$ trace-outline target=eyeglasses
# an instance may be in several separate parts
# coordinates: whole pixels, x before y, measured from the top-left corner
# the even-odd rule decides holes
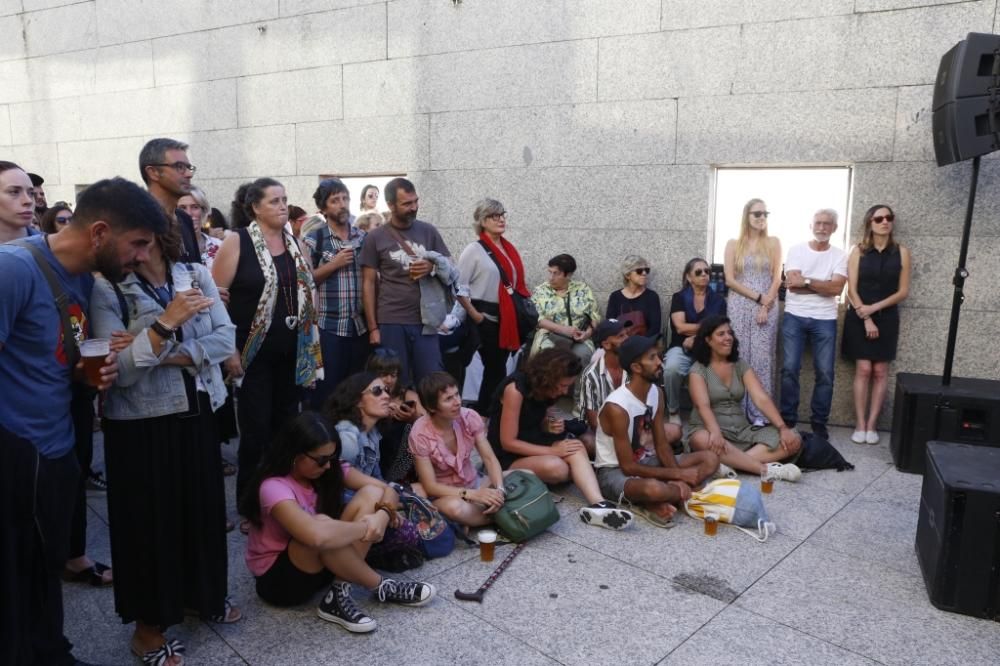
[[[700,277],[705,276],[710,274],[710,269],[697,268],[692,271],[692,274],[696,277]]]
[[[871,218],[873,223],[882,223],[883,221],[890,222],[894,222],[895,217],[894,214],[889,214],[882,216],[875,216]]]
[[[506,218],[508,212],[504,211],[500,212],[488,215],[487,214],[487,218]]]
[[[72,220],[72,216],[58,216],[55,218],[55,222],[59,224],[66,224],[70,222]]]
[[[315,463],[319,467],[324,467],[338,459],[338,452],[333,454],[322,456],[314,456],[308,453],[303,454]]]
[[[178,161],[171,164],[162,163],[150,164],[146,166],[163,167],[169,167],[181,174],[188,172],[192,174],[196,173],[197,167],[188,163]]]
[[[364,393],[365,392],[369,393],[375,397],[379,397],[384,394],[388,394],[388,390],[385,386],[381,385],[377,385],[370,388],[365,389]]]
[[[634,269],[634,272],[640,275],[647,275],[649,274],[651,269],[648,267],[642,267],[644,268],[640,268]]]
[[[762,217],[766,218],[769,217],[770,213],[769,211],[751,211],[750,213],[754,218],[758,218]]]

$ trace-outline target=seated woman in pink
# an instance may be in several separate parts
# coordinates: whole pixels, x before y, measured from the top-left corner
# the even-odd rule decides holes
[[[433,372],[419,382],[418,391],[422,404],[428,413],[416,421],[409,435],[409,447],[414,459],[414,466],[421,486],[441,513],[457,523],[468,526],[481,526],[492,522],[492,515],[503,506],[504,498],[501,467],[485,435],[485,427],[479,414],[473,410],[462,407],[461,395],[455,379],[446,372]],[[487,472],[487,477],[480,476],[471,462],[473,448],[479,452]]]
[[[351,596],[352,583],[368,588],[379,601],[411,606],[424,606],[435,595],[435,588],[428,583],[399,581],[383,577],[364,562],[370,544],[381,541],[385,530],[396,518],[397,494],[387,485],[339,461],[340,440],[336,430],[319,414],[304,411],[289,422],[267,451],[254,480],[241,501],[241,513],[251,521],[246,562],[256,581],[256,593],[266,602],[282,607],[306,603],[316,592],[330,585],[317,610],[319,617],[355,633],[374,631],[377,623],[358,609]],[[345,487],[356,491],[345,507],[343,500]]]

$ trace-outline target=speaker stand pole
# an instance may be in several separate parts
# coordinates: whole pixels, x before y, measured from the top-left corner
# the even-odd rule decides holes
[[[972,173],[969,196],[962,234],[959,262],[953,277],[954,293],[947,342],[942,385],[949,386],[951,382],[953,363],[957,337],[960,309],[964,301],[964,282],[969,275],[966,265],[973,213],[980,168],[980,156],[973,157],[972,166]]]

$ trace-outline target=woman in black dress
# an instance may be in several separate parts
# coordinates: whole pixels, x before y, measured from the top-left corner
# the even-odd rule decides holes
[[[850,305],[845,317],[842,350],[845,358],[856,361],[856,372],[853,386],[856,426],[851,439],[856,443],[877,444],[880,439],[875,426],[887,392],[889,362],[895,359],[899,328],[898,304],[907,297],[910,283],[911,263],[909,250],[893,239],[895,215],[889,206],[879,204],[868,209],[863,217],[863,240],[850,252],[848,270],[848,293]]]

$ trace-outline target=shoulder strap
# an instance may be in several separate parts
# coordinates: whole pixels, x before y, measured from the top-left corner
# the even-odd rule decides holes
[[[513,293],[513,288],[502,266],[497,258],[490,248],[480,239],[478,242],[486,253],[497,267],[502,284],[509,293]]]
[[[388,231],[404,251],[407,254],[412,257],[417,256],[408,243],[391,224],[385,225]]]
[[[18,239],[9,243],[21,247],[29,251],[47,281],[53,296],[55,304],[60,316],[63,335],[63,345],[66,353],[70,368],[74,368],[79,359],[79,350],[70,320],[68,309],[69,299],[59,280],[44,254],[36,245],[24,239]]]
[[[126,331],[130,325],[130,314],[127,302],[123,293],[118,283],[112,282],[109,281],[116,295],[121,312],[121,317]]]

